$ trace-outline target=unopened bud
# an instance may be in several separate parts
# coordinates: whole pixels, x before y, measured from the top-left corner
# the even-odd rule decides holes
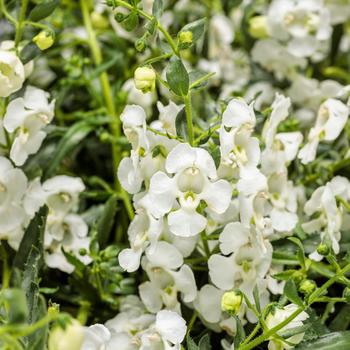
[[[265,16],[253,16],[249,21],[249,33],[253,38],[260,39],[268,37],[268,35],[267,20]]]
[[[93,11],[91,14],[91,19],[93,27],[97,29],[105,29],[109,27],[109,21],[100,13],[96,11]]]
[[[317,248],[317,253],[323,256],[327,256],[330,252],[330,250],[327,244],[323,243],[321,243]]]
[[[193,33],[190,31],[183,31],[179,33],[179,43],[181,46],[188,47],[192,44],[193,40]]]
[[[243,298],[242,292],[238,291],[231,291],[229,292],[225,292],[222,297],[221,302],[221,307],[223,311],[234,314],[238,314],[240,310]]]
[[[300,292],[306,295],[310,295],[317,287],[316,283],[312,280],[307,280],[309,279],[305,280],[300,283],[299,290]]]
[[[134,80],[136,88],[144,93],[151,91],[155,89],[156,74],[154,70],[152,68],[146,67],[141,67],[137,68],[134,74]]]
[[[296,271],[294,272],[293,272],[292,276],[291,276],[295,283],[298,284],[305,278],[304,274],[300,271]]]
[[[75,350],[80,350],[84,339],[84,329],[77,320],[73,320],[72,322],[67,325],[65,330],[58,326],[52,330],[49,337],[48,346],[48,350],[60,350],[64,349]]]
[[[143,38],[139,38],[141,39],[136,40],[135,45],[135,47],[138,52],[142,52],[144,51],[146,47],[145,40]]]
[[[39,47],[39,49],[43,51],[49,48],[53,45],[54,41],[54,36],[52,32],[45,30],[43,30],[37,35],[33,38],[33,42]]]

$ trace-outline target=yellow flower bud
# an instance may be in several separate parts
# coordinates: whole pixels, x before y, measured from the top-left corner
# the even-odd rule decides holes
[[[154,70],[152,68],[146,67],[141,67],[137,68],[134,74],[134,80],[136,88],[144,93],[154,90],[155,88],[156,75]]]
[[[33,38],[33,42],[38,46],[41,51],[45,50],[49,48],[53,45],[54,41],[54,39],[53,34],[49,31],[45,31],[43,30],[37,35]]]
[[[253,16],[249,21],[249,32],[251,36],[257,39],[260,39],[268,37],[268,34],[267,21],[265,16]]]
[[[107,29],[109,26],[109,22],[101,13],[94,11],[91,14],[91,18],[92,24],[94,28],[104,30],[102,29]]]
[[[231,291],[229,292],[225,292],[221,300],[221,306],[222,310],[231,313],[237,314],[239,313],[243,298],[242,293],[238,291]]]
[[[184,31],[179,33],[179,40],[180,44],[183,44],[188,45],[192,44],[193,38],[193,33],[190,31]]]
[[[49,336],[48,346],[48,350],[61,350],[65,349],[74,350],[80,350],[84,340],[84,332],[83,328],[77,320],[73,320],[71,323],[66,326],[66,329],[62,329],[61,327],[55,327],[51,332]]]

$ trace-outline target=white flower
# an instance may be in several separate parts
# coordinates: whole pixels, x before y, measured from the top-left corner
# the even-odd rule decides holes
[[[273,39],[263,39],[265,40],[260,40],[255,43],[251,53],[253,61],[259,64],[268,71],[272,72],[278,80],[281,80],[292,75],[299,68],[305,68],[307,64],[305,58],[293,56],[286,48],[277,41]]]
[[[131,104],[136,104],[140,106],[150,113],[152,109],[152,106],[155,101],[157,96],[155,90],[150,92],[144,93],[137,89],[136,88],[133,79],[128,79],[123,85],[121,89],[127,94],[127,100],[128,104],[133,105]]]
[[[9,133],[14,133],[15,137],[11,149],[10,156],[16,165],[20,166],[24,164],[28,157],[28,156],[37,152],[46,136],[46,132],[42,130],[48,123],[50,123],[54,115],[54,101],[48,102],[49,94],[39,89],[29,86],[28,86],[23,97],[18,98],[10,102],[7,108],[4,118],[4,127]]]
[[[332,29],[330,25],[330,16],[328,11],[323,4],[323,1],[305,0],[274,0],[270,5],[267,16],[268,31],[271,36],[283,42],[287,42],[288,51],[297,57],[307,57],[312,56],[323,42],[329,39],[332,33]]]
[[[271,113],[268,119],[265,123],[262,133],[262,137],[265,142],[267,147],[271,147],[274,139],[277,132],[277,128],[280,123],[288,117],[288,111],[290,107],[291,103],[290,98],[286,98],[286,97],[278,93],[276,93],[275,99],[271,107],[272,109]]]
[[[241,131],[242,130],[252,131],[256,123],[256,120],[254,112],[253,105],[249,105],[242,99],[232,99],[228,104],[223,114],[222,119],[222,125],[227,128],[230,128]]]
[[[150,281],[142,283],[139,287],[140,296],[147,309],[152,312],[158,312],[164,304],[166,308],[180,313],[180,304],[178,303],[177,294],[182,292],[183,301],[187,303],[194,300],[197,292],[195,279],[192,271],[189,266],[183,264],[183,258],[180,252],[174,246],[166,242],[162,241],[157,244],[155,249],[152,253],[147,249],[146,256],[143,260],[142,265],[144,271],[146,271]]]
[[[171,311],[166,310],[162,310],[157,313],[156,318],[156,322],[155,326],[167,348],[168,348],[171,343],[176,348],[180,349],[180,345],[184,338],[187,330],[186,323],[184,319],[176,313]]]
[[[77,350],[81,350],[82,345],[84,340],[84,329],[77,320],[72,320],[64,330],[58,326],[57,326],[50,331],[48,343],[48,350],[59,350],[66,349]]]
[[[21,226],[26,217],[26,214],[23,208],[23,201],[25,193],[27,189],[27,178],[21,169],[14,168],[8,159],[0,156],[0,218],[1,216],[0,225],[0,235],[1,239],[7,238],[10,245],[17,249],[23,234],[23,231]]]
[[[168,213],[168,223],[170,231],[175,235],[187,237],[197,235],[206,227],[207,219],[196,210],[202,200],[206,203],[209,208],[218,213],[222,213],[228,208],[231,198],[231,194],[232,190],[230,184],[224,180],[217,180],[217,174],[214,161],[208,152],[202,149],[190,147],[188,144],[178,144],[169,154],[166,160],[165,166],[166,172],[175,176],[169,177],[165,172],[158,172],[151,177],[150,190],[150,194],[153,199],[152,208],[150,208],[154,215],[159,217]]]
[[[183,105],[176,105],[174,102],[170,101],[168,105],[164,106],[159,100],[157,103],[157,107],[159,111],[159,116],[158,120],[153,121],[150,126],[154,129],[159,131],[169,133],[167,134],[172,135],[176,136],[176,124],[175,126],[176,117],[183,107]]]
[[[209,273],[212,282],[219,288],[223,290],[229,290],[238,288],[250,297],[257,280],[264,278],[268,271],[272,260],[272,247],[269,242],[263,241],[264,246],[262,247],[260,242],[256,239],[256,234],[253,230],[238,222],[227,225],[220,236],[220,250],[225,255],[232,254],[228,256],[217,254],[212,255],[208,261]]]
[[[296,213],[297,209],[297,194],[295,189],[294,189],[292,181],[288,181],[287,175],[284,171],[284,173],[280,173],[271,175],[268,180],[268,183],[270,195],[270,202],[272,206],[272,209],[269,215],[270,215],[272,225],[273,229],[279,232],[291,232],[295,227],[298,221],[298,217]]]
[[[322,240],[327,239],[331,240],[332,247],[336,255],[339,251],[339,241],[341,237],[341,233],[340,231],[343,219],[342,210],[338,208],[335,196],[341,195],[347,201],[350,197],[350,184],[347,179],[339,176],[336,176],[324,186],[317,188],[313,193],[310,199],[305,203],[304,210],[307,215],[311,216],[315,213],[319,213],[318,217],[301,225],[302,227],[307,233],[320,232]],[[319,259],[321,258],[317,254],[313,253],[312,257]]]
[[[294,304],[289,304],[281,308],[277,308],[271,313],[267,316],[266,320],[266,324],[269,329],[271,329],[275,327],[284,321],[299,308]],[[302,340],[304,336],[304,332],[297,334],[285,339],[286,341],[285,343],[280,336],[280,338],[269,337],[270,341],[268,345],[268,350],[287,350],[295,348],[287,343],[291,343],[295,345],[299,344]],[[303,311],[298,315],[290,322],[285,326],[276,332],[277,335],[282,335],[284,331],[302,326],[304,321],[310,317],[305,311]]]
[[[303,139],[301,132],[297,131],[295,132],[279,133],[274,136],[273,142],[270,148],[267,147],[262,153],[261,160],[261,169],[262,173],[268,176],[274,173],[282,173],[286,171],[286,166],[296,157],[301,143]]]
[[[25,71],[24,67],[22,63],[16,54],[14,49],[9,49],[4,41],[0,46],[0,97],[7,97],[21,88],[25,79]]]
[[[346,0],[325,0],[325,5],[329,11],[330,13],[330,20],[332,25],[334,25],[346,22],[350,17],[350,9]]]
[[[308,141],[300,151],[298,156],[303,164],[307,164],[315,159],[317,149],[319,142],[323,140],[328,141],[334,141],[339,135],[343,129],[348,119],[349,113],[349,107],[340,101],[333,99],[327,99],[320,107],[315,125],[310,131],[308,137]]]
[[[250,103],[254,101],[254,108],[257,110],[262,111],[271,105],[273,101],[275,96],[275,92],[274,88],[271,83],[263,81],[259,81],[259,82],[252,84],[248,87],[246,92],[243,98]]]
[[[128,235],[131,248],[127,248],[120,252],[118,257],[120,266],[129,272],[134,272],[139,268],[141,257],[145,249],[150,245],[150,249],[154,250],[161,234],[163,230],[163,220],[155,217],[146,210],[151,204],[149,196],[146,195],[136,203],[136,208],[137,212],[128,229]]]
[[[89,327],[84,327],[84,338],[83,343],[80,349],[81,350],[107,350],[108,342],[109,342],[111,338],[111,334],[110,332],[104,325],[100,324],[95,324]]]

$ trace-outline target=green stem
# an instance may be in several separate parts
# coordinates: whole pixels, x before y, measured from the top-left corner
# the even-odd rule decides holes
[[[21,5],[21,7],[19,15],[18,22],[16,30],[15,41],[15,47],[18,47],[19,44],[22,36],[24,24],[24,22],[29,1],[30,0],[22,0]]]
[[[195,81],[190,85],[190,90],[191,90],[199,85],[203,82],[210,79],[210,78],[216,74],[215,72],[212,72],[207,74]]]
[[[117,138],[121,137],[121,123],[119,118],[117,115],[113,99],[112,92],[107,73],[105,71],[100,73],[99,78],[102,91],[106,105],[106,107],[110,120],[110,130],[113,136]],[[93,28],[89,11],[88,2],[84,0],[80,0],[80,4],[82,12],[84,24],[88,35],[88,41],[96,67],[102,63],[102,54],[97,39],[96,34]],[[123,201],[130,219],[132,219],[134,215],[129,197],[121,187],[117,177],[117,171],[119,163],[121,159],[121,154],[118,145],[112,143],[113,170],[115,189],[122,194]]]
[[[4,2],[4,0],[0,0],[0,10],[9,21],[16,26],[17,26],[17,21],[8,11]]]
[[[186,119],[188,132],[189,142],[192,147],[194,144],[194,134],[193,127],[192,112],[191,99],[191,95],[189,92],[187,95],[183,97],[185,105]]]
[[[248,350],[253,349],[263,342],[267,340],[284,327],[288,324],[302,312],[313,303],[316,302],[319,297],[323,295],[326,290],[342,276],[348,271],[350,270],[350,264],[348,264],[337,274],[331,278],[319,288],[314,291],[310,296],[306,305],[301,306],[287,318],[282,322],[276,326],[265,332],[255,339],[249,343],[239,347],[239,350]]]
[[[91,304],[89,302],[83,301],[81,304],[81,305],[78,312],[77,319],[82,325],[85,325],[87,321],[90,311]]]
[[[10,277],[10,271],[8,263],[8,255],[5,248],[3,244],[0,243],[0,251],[2,259],[3,264],[2,275],[2,290],[3,290],[9,287]]]
[[[138,12],[138,14],[150,21],[152,21],[156,19],[156,24],[158,29],[162,33],[169,44],[171,46],[172,50],[176,56],[179,56],[179,51],[175,42],[170,35],[167,30],[163,27],[155,17],[147,13],[142,10],[137,8],[126,2],[122,0],[115,0],[115,5],[123,6],[124,7],[132,11],[133,10]]]

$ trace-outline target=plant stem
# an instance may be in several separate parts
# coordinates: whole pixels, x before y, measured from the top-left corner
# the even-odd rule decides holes
[[[4,0],[0,0],[0,9],[1,11],[8,20],[15,26],[17,26],[17,21],[8,11],[4,2]]]
[[[106,105],[106,107],[110,120],[110,131],[114,137],[119,138],[121,134],[121,124],[114,105],[112,92],[107,73],[105,71],[100,73],[99,78],[102,91]],[[96,36],[96,34],[92,26],[88,4],[88,2],[84,0],[80,0],[80,3],[85,27],[88,34],[88,41],[96,67],[102,63],[102,55]],[[132,219],[134,215],[129,197],[121,187],[117,177],[117,171],[119,163],[121,159],[121,154],[118,145],[111,143],[112,151],[114,184],[117,191],[120,192],[127,212],[130,219]]]
[[[2,290],[3,290],[9,287],[10,275],[10,270],[8,264],[8,255],[5,248],[3,244],[0,243],[0,251],[2,259],[3,264],[2,275]]]
[[[194,144],[194,133],[193,128],[192,111],[191,100],[191,96],[190,92],[185,96],[183,97],[185,105],[186,119],[188,132],[189,142],[192,147]]]
[[[327,289],[330,286],[338,280],[342,276],[348,271],[350,270],[350,264],[348,264],[335,275],[332,277],[319,288],[314,291],[310,296],[306,305],[301,306],[287,318],[282,322],[276,326],[270,329],[259,336],[249,343],[239,347],[239,350],[248,350],[253,349],[263,342],[267,340],[288,324],[302,312],[320,297]]]
[[[171,46],[172,50],[176,56],[179,56],[179,51],[176,44],[166,29],[164,28],[154,16],[150,15],[142,10],[137,8],[126,2],[122,0],[115,0],[115,4],[121,6],[122,6],[130,10],[135,10],[139,13],[138,14],[150,21],[152,21],[156,19],[156,24],[158,29],[162,33],[169,44]]]
[[[15,47],[17,48],[20,42],[22,36],[24,24],[24,22],[29,1],[30,0],[22,0],[21,5],[20,13],[19,14],[18,23],[16,28],[15,43]]]

